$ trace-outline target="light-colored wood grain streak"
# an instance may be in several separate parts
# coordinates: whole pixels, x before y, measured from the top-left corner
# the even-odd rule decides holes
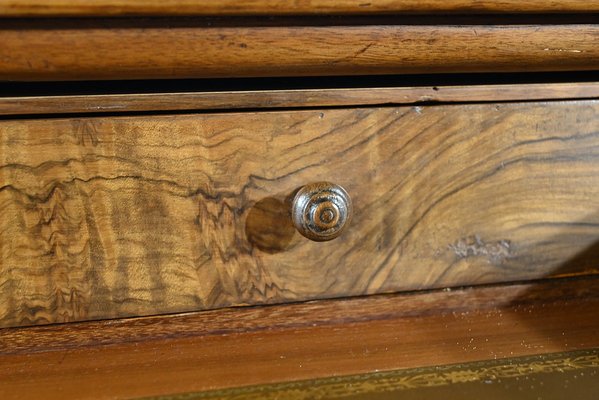
[[[548,1],[544,0],[380,0],[369,2],[358,0],[322,0],[300,1],[276,0],[199,0],[80,0],[0,0],[0,15],[5,16],[102,16],[125,15],[268,15],[295,14],[351,14],[459,12],[478,13],[493,12],[525,13],[570,12],[599,12],[599,5],[596,1],[569,0]]]
[[[0,395],[4,399],[38,399],[42,387],[45,399],[84,398],[125,398],[187,392],[239,386],[447,364],[592,348],[599,346],[599,290],[597,277],[539,283],[408,294],[268,307],[224,310],[184,315],[0,330]]]
[[[128,27],[125,22],[75,22],[68,26],[54,23],[27,23],[5,21],[0,33],[0,80],[71,80],[289,76],[394,74],[405,73],[558,71],[595,70],[599,65],[599,25],[496,25],[488,26],[409,25],[250,27],[164,26],[157,25],[138,26],[132,21]]]
[[[558,102],[294,111],[246,113],[2,121],[0,125],[0,259],[0,326],[11,326],[210,309],[234,305],[276,303],[312,299],[475,284],[597,272],[599,221],[599,101]],[[325,243],[310,242],[296,233],[290,222],[288,198],[295,189],[307,183],[326,180],[340,184],[350,192],[355,208],[351,225],[339,239]]]
[[[92,113],[146,111],[222,110],[243,109],[378,105],[384,105],[441,102],[445,103],[462,102],[486,102],[532,100],[582,99],[599,98],[599,82],[579,82],[573,83],[511,84],[455,86],[347,88],[337,89],[333,88],[311,89],[226,91],[173,93],[117,94],[0,97],[0,115],[52,114],[63,113]]]

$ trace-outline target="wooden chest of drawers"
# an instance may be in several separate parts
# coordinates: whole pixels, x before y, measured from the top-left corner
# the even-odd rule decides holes
[[[598,283],[599,261],[599,79],[599,29],[596,2],[428,1],[341,2],[215,1],[46,2],[0,0],[0,315],[0,396],[11,398],[37,397],[42,383],[51,397],[136,397],[329,376],[599,347]],[[326,225],[342,214],[348,221],[338,239],[310,241],[293,225],[299,189],[317,181],[340,185],[352,201],[345,211],[333,206],[305,217]],[[330,194],[319,194],[313,199],[333,204]]]

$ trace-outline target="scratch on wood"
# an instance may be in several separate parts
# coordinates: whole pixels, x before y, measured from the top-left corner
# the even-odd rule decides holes
[[[376,43],[372,42],[365,46],[361,49],[357,51],[354,55],[354,57],[355,57],[364,53],[371,47]]]
[[[459,259],[463,259],[471,257],[478,257],[480,256],[487,257],[491,263],[499,263],[509,257],[513,254],[513,247],[510,240],[501,240],[494,242],[485,242],[478,234],[464,238],[462,238],[447,247],[452,250]]]

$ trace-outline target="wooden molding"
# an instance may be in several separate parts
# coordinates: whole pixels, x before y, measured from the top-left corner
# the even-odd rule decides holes
[[[22,23],[4,20],[0,35],[0,79],[20,81],[238,77],[394,74],[423,73],[511,72],[595,70],[599,65],[599,25],[481,25],[477,26],[415,25],[247,27],[141,26],[110,26],[114,22],[86,21],[73,22],[61,28],[61,23]]]
[[[245,1],[233,0],[173,0],[169,1],[151,0],[0,0],[0,15],[18,17],[43,16],[141,16],[164,15],[276,15],[299,14],[383,14],[406,13],[588,13],[599,11],[598,2],[579,0],[560,0],[556,1],[536,0],[380,0],[369,2],[358,0],[314,0],[310,1],[256,0]]]
[[[117,94],[34,96],[20,96],[0,97],[0,115],[55,114],[82,113],[109,113],[151,111],[188,111],[287,108],[342,106],[392,105],[424,103],[458,103],[581,99],[592,99],[599,98],[599,82],[582,82],[578,83],[508,84],[461,86],[393,87],[355,88],[339,89],[330,88],[314,89],[227,91],[170,93]]]

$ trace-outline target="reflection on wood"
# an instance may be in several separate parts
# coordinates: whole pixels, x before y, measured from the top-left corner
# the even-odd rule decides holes
[[[559,275],[597,273],[599,216],[599,101],[550,103],[500,104],[223,114],[58,119],[48,120],[8,120],[0,122],[0,288],[0,327],[200,310],[234,305],[259,304],[528,279]],[[352,225],[339,239],[326,243],[313,243],[290,231],[283,206],[295,188],[319,180],[334,181],[347,189],[355,205]]]

